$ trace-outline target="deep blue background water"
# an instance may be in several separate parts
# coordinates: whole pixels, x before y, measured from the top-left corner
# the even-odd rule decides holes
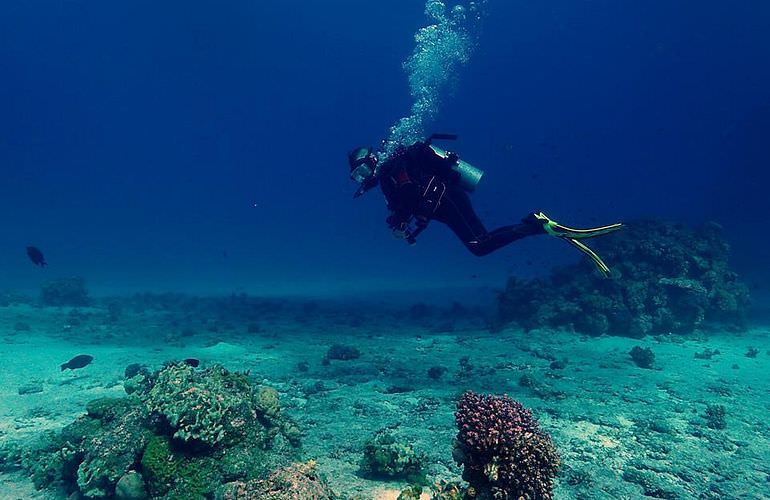
[[[112,2],[74,1],[60,2],[1,2],[0,16],[0,287],[35,288],[45,278],[82,274],[95,289],[232,290],[422,286],[448,282],[502,285],[508,273],[530,275],[579,257],[567,246],[546,238],[522,242],[481,260],[471,255],[438,223],[413,248],[393,239],[383,221],[386,213],[378,192],[354,201],[345,156],[357,143],[377,144],[412,102],[401,63],[412,51],[414,31],[426,23],[421,0],[355,1]],[[653,215],[691,223],[712,220],[722,223],[735,249],[736,265],[750,283],[768,281],[767,188],[770,151],[770,3],[763,1],[490,1],[478,48],[461,74],[456,94],[447,98],[433,130],[460,133],[461,141],[448,146],[487,172],[474,200],[488,226],[514,221],[532,210],[542,210],[565,223],[580,226]],[[49,268],[33,268],[23,251],[31,243],[46,252]]]

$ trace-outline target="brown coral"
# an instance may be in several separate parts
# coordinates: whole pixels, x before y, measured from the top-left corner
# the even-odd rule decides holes
[[[460,398],[455,416],[458,430],[453,454],[457,462],[464,466],[463,477],[474,491],[477,499],[539,499],[548,500],[552,498],[553,480],[559,467],[559,457],[549,436],[541,430],[529,410],[507,396],[479,395],[469,391]]]

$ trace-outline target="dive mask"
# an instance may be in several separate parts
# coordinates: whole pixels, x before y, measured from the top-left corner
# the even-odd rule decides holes
[[[364,155],[354,160],[351,166],[350,178],[359,183],[362,183],[374,176],[374,171],[376,164],[376,157],[369,151]]]
[[[358,183],[362,183],[373,176],[373,172],[371,168],[368,163],[364,162],[357,166],[351,171],[350,176],[354,181]]]

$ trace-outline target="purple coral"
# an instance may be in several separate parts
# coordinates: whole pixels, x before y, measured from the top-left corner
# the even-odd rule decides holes
[[[559,467],[559,457],[549,435],[540,429],[530,410],[507,396],[479,395],[469,391],[461,395],[455,415],[458,432],[453,453],[456,461],[464,466],[463,477],[473,490],[474,499],[552,499],[553,481]]]

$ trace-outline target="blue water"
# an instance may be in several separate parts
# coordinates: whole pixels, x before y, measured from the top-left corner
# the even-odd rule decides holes
[[[452,460],[457,396],[466,390],[512,395],[540,418],[564,458],[555,498],[770,498],[767,360],[770,360],[770,3],[767,0],[0,1],[0,498],[65,498],[64,491],[90,491],[64,476],[64,489],[34,493],[30,478],[50,464],[36,441],[81,416],[88,401],[105,396],[124,397],[125,367],[145,365],[150,372],[185,358],[202,378],[221,375],[217,363],[250,374],[250,381],[276,387],[281,406],[303,432],[303,460],[313,459],[342,495],[391,499],[406,483],[368,477],[361,465],[364,444],[379,429],[399,430],[426,454],[428,479],[459,481],[462,471]],[[570,227],[657,218],[694,227],[710,221],[721,224],[737,279],[723,264],[721,242],[712,226],[682,244],[671,224],[628,226],[629,239],[610,255],[640,255],[605,282],[574,267],[549,281],[527,281],[585,257],[552,237],[526,238],[483,258],[474,257],[448,229],[434,221],[412,247],[392,237],[382,194],[353,198],[347,152],[360,144],[378,147],[383,158],[400,145],[440,132],[458,134],[458,141],[440,144],[486,172],[472,202],[489,230],[541,210]],[[146,445],[126,439],[134,448],[106,487],[109,495],[126,470],[139,471],[139,486],[156,484],[152,469],[138,458],[147,455]],[[25,253],[28,244],[42,249],[49,266],[36,268]],[[113,456],[112,441],[84,440],[96,455]],[[85,353],[93,363],[65,372],[61,364]],[[664,239],[659,247],[629,229],[646,227]],[[56,444],[50,474],[68,475]],[[744,317],[745,282],[755,308]],[[516,277],[499,303],[496,293]]]
[[[500,286],[507,274],[533,275],[578,258],[566,247],[543,238],[521,242],[481,260],[469,254],[448,230],[435,223],[413,249],[393,239],[383,221],[386,213],[378,192],[353,201],[345,156],[357,144],[379,144],[398,120],[408,114],[413,101],[403,64],[415,48],[414,32],[430,23],[419,0],[361,1],[137,2],[4,2],[0,8],[0,256],[0,282],[7,288],[33,289],[50,276],[83,275],[92,289],[215,290],[396,288],[449,283]],[[684,2],[516,2],[489,0],[479,29],[468,32],[474,46],[466,64],[460,64],[423,130],[459,133],[460,141],[447,146],[487,173],[473,200],[488,227],[513,221],[536,209],[576,226],[653,216],[686,222],[713,220],[723,224],[734,249],[735,267],[761,286],[770,268],[765,235],[752,228],[765,223],[770,121],[770,4],[761,0]],[[23,251],[28,243],[42,248],[50,264],[46,270],[31,267]]]

